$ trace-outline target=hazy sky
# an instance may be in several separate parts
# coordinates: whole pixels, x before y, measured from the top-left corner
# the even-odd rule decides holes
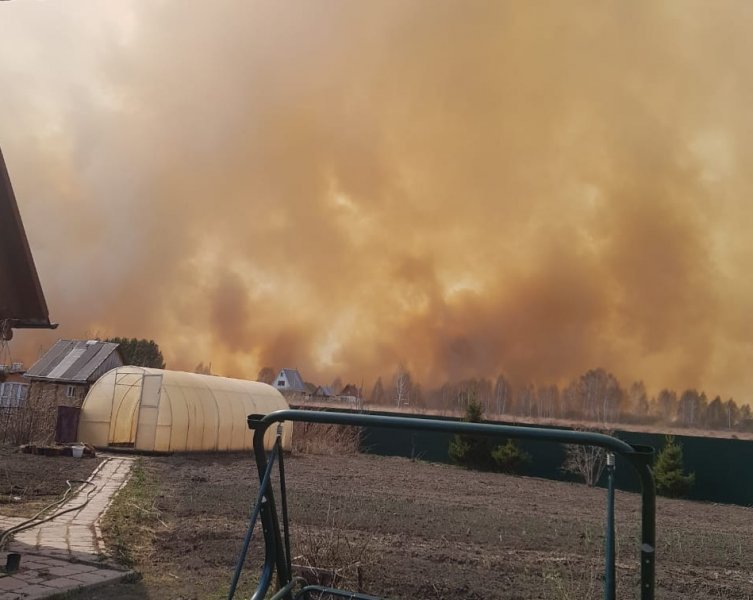
[[[427,386],[451,378],[505,373],[516,381],[561,382],[599,365],[613,371],[624,383],[643,378],[650,389],[696,387],[749,401],[753,387],[752,259],[753,119],[753,5],[749,2],[563,2],[385,1],[48,1],[0,2],[0,143],[3,149],[57,333],[19,331],[11,349],[29,361],[56,338],[99,334],[155,338],[172,368],[191,369],[201,360],[222,374],[253,378],[262,365],[299,367],[309,380],[371,380],[404,362]]]

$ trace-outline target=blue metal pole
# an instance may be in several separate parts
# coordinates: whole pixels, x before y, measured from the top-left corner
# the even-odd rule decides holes
[[[234,597],[253,534],[256,522],[262,507],[267,490],[269,486],[270,477],[277,453],[281,453],[281,438],[277,439],[265,471],[261,480],[255,505],[243,543],[228,593],[228,600],[232,600]],[[269,537],[265,534],[265,540]]]
[[[614,493],[615,455],[611,452],[607,452],[607,473],[608,477],[607,498],[607,515],[605,549],[605,577],[604,596],[605,600],[616,600],[616,594],[615,540]]]

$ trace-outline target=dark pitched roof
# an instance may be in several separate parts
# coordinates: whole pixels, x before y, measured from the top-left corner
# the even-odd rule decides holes
[[[347,396],[360,397],[360,392],[358,388],[353,384],[348,384],[342,390],[339,395],[343,396]]]
[[[284,388],[292,391],[301,392],[306,392],[306,387],[302,378],[300,374],[297,369],[282,369],[282,373],[284,373],[288,383],[289,388]]]
[[[316,390],[314,394],[316,396],[326,397],[330,397],[335,395],[332,390],[330,386],[319,386]]]
[[[26,372],[25,377],[35,379],[85,383],[117,350],[118,345],[114,343],[97,341],[60,340]],[[117,361],[122,365],[122,360]]]
[[[23,328],[55,328],[50,324],[48,310],[27,239],[2,153],[0,150],[0,322],[6,321],[10,327]],[[11,331],[0,331],[0,338],[5,334],[8,338]]]

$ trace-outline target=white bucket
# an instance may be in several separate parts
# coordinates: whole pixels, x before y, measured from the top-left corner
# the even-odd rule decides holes
[[[72,456],[75,458],[82,458],[84,451],[84,446],[73,446],[71,447],[72,451]]]

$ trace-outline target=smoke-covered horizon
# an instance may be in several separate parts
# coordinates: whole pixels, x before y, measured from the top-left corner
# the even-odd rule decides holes
[[[747,271],[753,250],[749,237],[753,79],[750,29],[753,7],[743,2],[571,3],[441,2],[142,2],[12,3],[0,4],[0,140],[57,332],[18,332],[11,350],[28,361],[58,337],[105,335],[156,339],[170,367],[190,370],[201,361],[224,375],[253,378],[262,366],[297,367],[312,381],[371,381],[403,364],[425,383],[506,374],[513,382],[562,383],[594,367],[605,367],[623,381],[644,380],[650,388],[696,388],[748,402],[753,381],[753,328],[749,314],[753,285]]]

